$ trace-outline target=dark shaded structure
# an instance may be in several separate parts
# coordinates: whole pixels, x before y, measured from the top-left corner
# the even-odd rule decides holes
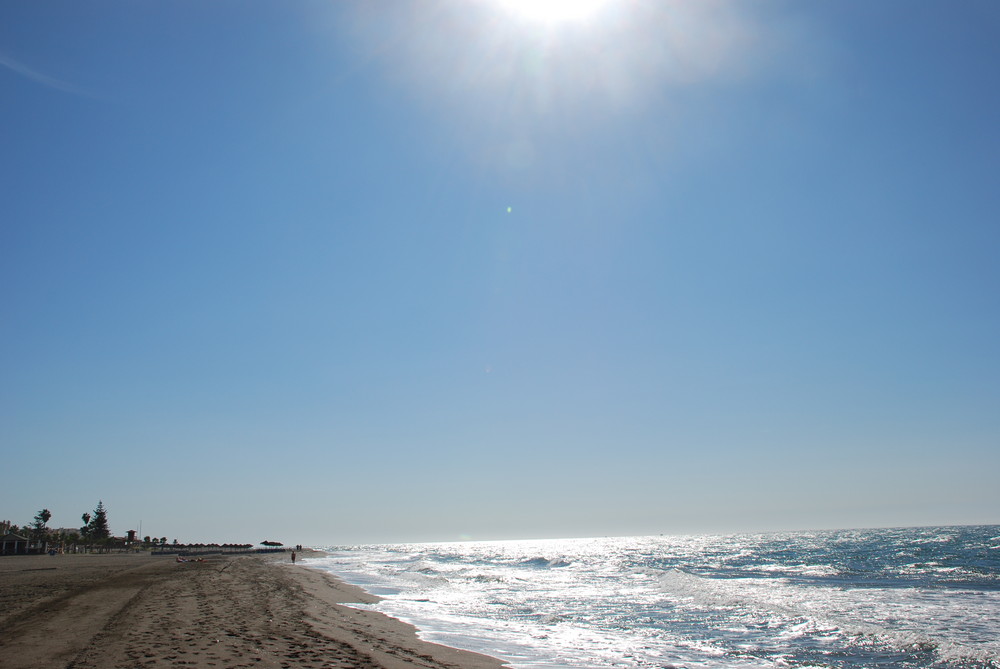
[[[28,538],[8,532],[0,540],[0,555],[22,555],[27,554],[29,541]]]

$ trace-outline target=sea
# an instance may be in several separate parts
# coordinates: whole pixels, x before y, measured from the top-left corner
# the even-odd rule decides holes
[[[343,546],[327,547],[328,556],[306,561],[385,599],[376,605],[358,605],[416,624],[425,640],[492,655],[517,668],[726,668],[730,669],[816,667],[844,669],[881,668],[1000,669],[1000,526],[965,526],[692,536],[661,536]]]

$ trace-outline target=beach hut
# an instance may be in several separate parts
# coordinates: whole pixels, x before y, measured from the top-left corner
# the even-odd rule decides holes
[[[24,537],[9,532],[0,539],[0,554],[4,555],[21,554],[26,554],[28,546],[28,539]]]

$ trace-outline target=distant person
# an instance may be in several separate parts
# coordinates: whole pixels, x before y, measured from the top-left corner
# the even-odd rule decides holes
[[[292,551],[291,556],[291,562],[294,564],[296,560],[296,552],[294,551]]]

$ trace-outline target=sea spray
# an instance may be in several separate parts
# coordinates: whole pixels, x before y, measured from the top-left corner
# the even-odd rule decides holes
[[[840,669],[933,667],[947,669],[1000,669],[1000,526],[981,526],[710,536],[671,536],[529,541],[437,543],[330,547],[330,556],[309,562],[386,598],[373,608],[417,625],[426,639],[502,657],[516,667],[832,667]]]

